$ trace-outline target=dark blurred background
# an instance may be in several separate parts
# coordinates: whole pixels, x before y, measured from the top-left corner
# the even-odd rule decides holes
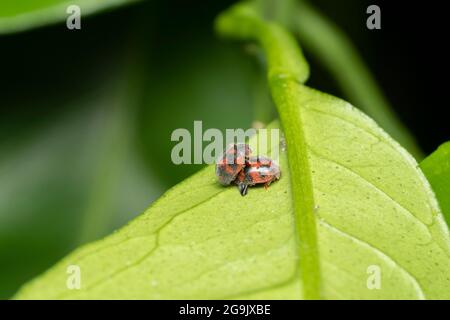
[[[196,171],[201,166],[175,166],[170,162],[171,132],[177,128],[192,128],[193,120],[203,120],[204,128],[222,128],[249,127],[254,117],[252,106],[259,98],[261,72],[260,65],[243,44],[218,39],[212,27],[214,17],[234,1],[192,1],[172,0],[144,2],[82,19],[82,31],[68,31],[63,23],[27,32],[0,37],[1,75],[0,90],[0,298],[8,298],[26,281],[45,270],[78,245],[98,238],[121,226],[143,210],[167,189]],[[316,0],[311,2],[345,31],[355,44],[399,116],[412,132],[427,155],[449,138],[446,94],[448,63],[446,18],[441,2],[431,1],[419,6],[408,1]],[[311,53],[306,52],[312,71],[308,85],[346,99],[330,74],[319,64]],[[371,4],[379,4],[382,14],[382,29],[371,31],[366,28],[366,7]]]

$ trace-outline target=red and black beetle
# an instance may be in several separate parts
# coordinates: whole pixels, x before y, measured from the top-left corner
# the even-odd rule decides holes
[[[237,175],[235,182],[237,185],[242,196],[246,195],[248,190],[248,186],[252,186],[258,184],[264,184],[264,187],[267,188],[271,182],[278,180],[281,176],[281,172],[279,166],[273,161],[270,158],[262,156],[255,157],[250,157],[245,166],[243,170]]]
[[[235,144],[229,145],[222,156],[218,160],[216,164],[216,175],[219,181],[223,185],[229,185],[235,180],[237,176],[242,170],[245,166],[250,156],[252,151],[250,147],[246,144],[241,143],[239,144]]]

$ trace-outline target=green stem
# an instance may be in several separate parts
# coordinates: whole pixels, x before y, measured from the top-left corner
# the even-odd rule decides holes
[[[263,66],[254,81],[254,88],[253,117],[254,120],[253,125],[257,127],[263,126],[271,121],[276,117],[273,100],[271,98],[264,68],[266,65],[264,54],[260,48],[253,49],[255,47],[251,46],[253,53],[254,53]],[[286,26],[290,24],[292,14],[292,10],[295,6],[295,0],[256,0],[254,3],[255,7],[262,17],[266,20],[275,22],[283,26]]]
[[[414,138],[400,120],[388,102],[354,46],[345,34],[337,27],[304,1],[297,1],[297,6],[291,16],[291,28],[297,32],[303,46],[309,51],[325,66],[337,81],[343,92],[351,102],[363,110],[382,126],[385,130],[419,160],[423,158],[423,153],[418,146]]]
[[[299,270],[303,288],[303,298],[308,299],[320,299],[320,269],[314,211],[314,201],[310,169],[304,132],[301,110],[295,102],[299,100],[296,96],[302,91],[297,88],[308,79],[309,68],[294,38],[277,24],[263,21],[254,8],[246,4],[238,4],[217,18],[217,29],[222,34],[242,39],[255,40],[261,45],[267,56],[269,86],[279,114],[284,130],[288,152],[289,167],[291,174],[291,183],[299,256]]]

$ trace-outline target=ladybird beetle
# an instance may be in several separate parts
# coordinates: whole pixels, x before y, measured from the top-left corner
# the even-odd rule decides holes
[[[235,183],[237,185],[242,196],[246,195],[248,190],[248,186],[252,186],[258,184],[264,184],[264,187],[267,188],[271,182],[278,180],[281,176],[281,172],[279,166],[273,161],[269,157],[258,156],[256,157],[250,157],[246,163],[246,165],[244,169],[240,171],[236,178]]]
[[[245,166],[247,161],[250,156],[252,151],[250,147],[246,144],[241,143],[239,144],[233,144],[229,145],[222,156],[218,160],[216,164],[216,175],[219,181],[223,185],[228,185],[232,183]]]

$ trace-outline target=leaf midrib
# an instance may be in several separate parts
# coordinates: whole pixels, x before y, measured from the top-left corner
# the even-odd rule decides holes
[[[301,111],[298,105],[299,86],[306,81],[309,75],[309,68],[295,39],[279,25],[264,20],[258,11],[251,4],[239,3],[221,14],[217,20],[217,27],[222,34],[246,40],[255,40],[261,45],[267,58],[267,73],[269,85],[284,130],[288,153],[288,158],[291,175],[291,191],[293,202],[297,249],[301,282],[303,286],[302,296],[306,299],[321,299],[321,279],[316,229],[316,219],[314,213],[314,200],[311,173],[307,152],[306,141]]]

